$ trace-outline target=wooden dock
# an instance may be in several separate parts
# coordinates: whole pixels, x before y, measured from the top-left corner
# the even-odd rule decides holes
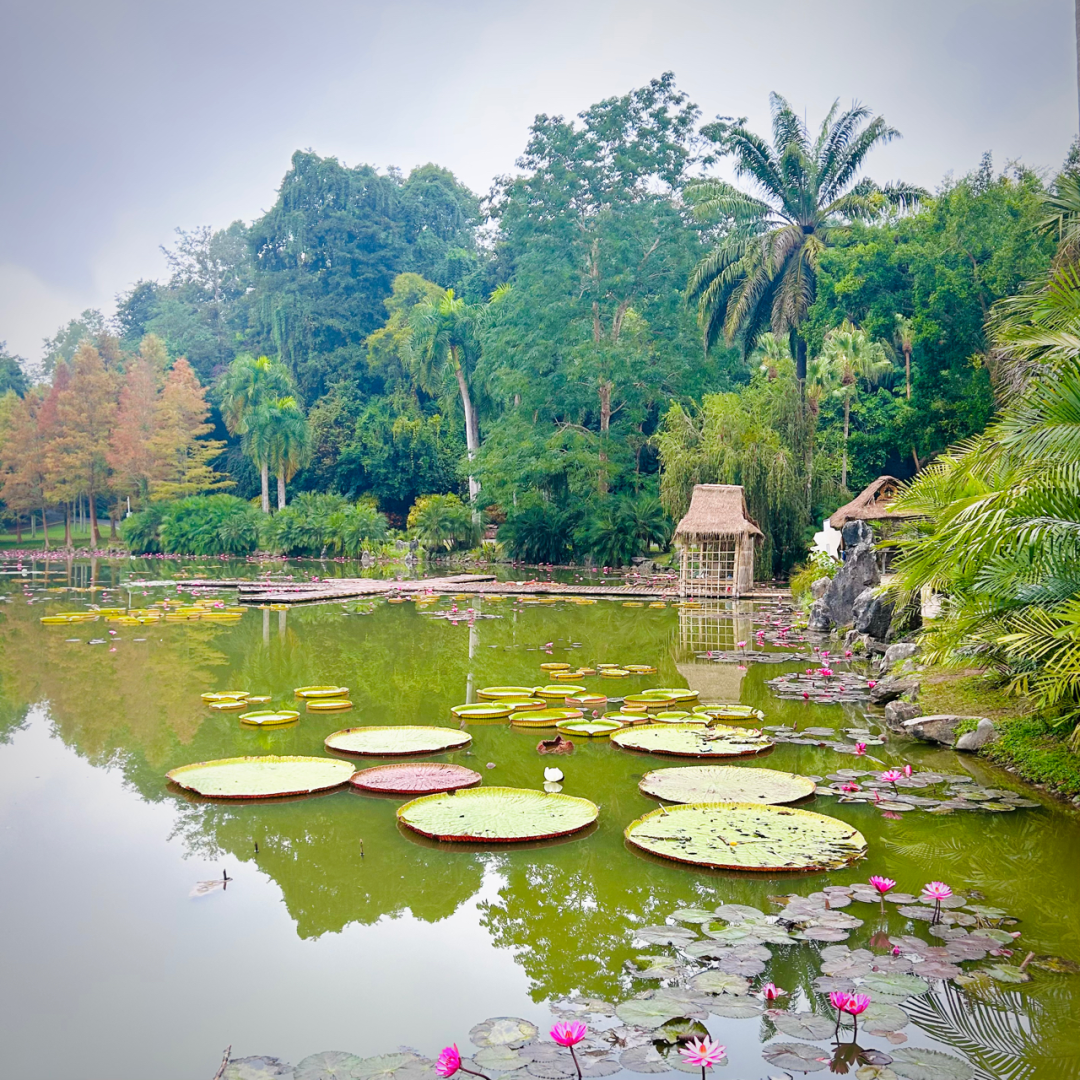
[[[646,581],[621,585],[590,585],[549,581],[497,581],[495,575],[460,574],[435,578],[404,580],[337,578],[314,582],[294,582],[247,580],[193,579],[183,582],[187,588],[236,588],[238,602],[246,604],[289,604],[338,602],[354,598],[404,596],[421,594],[456,595],[571,596],[674,601],[679,599],[677,582],[659,584]],[[759,601],[780,600],[790,596],[786,589],[758,589],[738,599]]]

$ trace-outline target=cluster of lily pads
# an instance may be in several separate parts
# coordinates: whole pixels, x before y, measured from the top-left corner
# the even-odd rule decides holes
[[[851,671],[841,672],[830,667],[823,666],[815,669],[808,669],[802,673],[786,673],[768,681],[767,685],[782,700],[806,700],[817,704],[860,703],[869,700],[870,692],[876,684],[875,680]]]
[[[227,606],[223,600],[201,599],[186,605],[174,603],[166,599],[144,608],[110,607],[91,606],[81,611],[59,612],[41,617],[40,622],[44,625],[67,625],[97,622],[102,619],[105,623],[120,626],[140,626],[170,622],[186,622],[198,620],[229,622],[238,621],[243,615],[245,608]]]
[[[298,720],[299,712],[294,709],[261,709],[251,710],[249,706],[271,703],[271,695],[254,695],[247,691],[226,690],[202,693],[202,700],[212,711],[243,711],[239,717],[240,723],[255,727],[274,727],[292,723]],[[342,711],[353,708],[353,704],[349,698],[350,691],[348,687],[332,685],[311,685],[294,689],[294,695],[305,702],[307,711],[316,713]]]

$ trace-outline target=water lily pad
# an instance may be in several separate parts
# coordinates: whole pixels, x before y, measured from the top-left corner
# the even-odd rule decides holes
[[[607,737],[617,731],[622,730],[624,725],[619,720],[599,719],[588,720],[584,719],[573,719],[558,721],[555,727],[564,734],[595,738]]]
[[[576,832],[595,822],[599,812],[597,806],[588,800],[563,794],[507,787],[485,787],[460,790],[454,793],[429,795],[410,801],[397,810],[397,819],[414,831],[440,840],[514,842],[552,838]]]
[[[230,1060],[222,1076],[222,1080],[290,1080],[294,1075],[293,1067],[274,1057],[254,1056]]]
[[[904,1080],[973,1080],[977,1072],[966,1062],[950,1054],[925,1048],[904,1046],[892,1052],[893,1059],[891,1066],[896,1074]]]
[[[896,973],[885,974],[873,973],[866,977],[863,983],[863,989],[872,996],[877,995],[886,995],[894,998],[903,999],[928,993],[930,989],[929,982],[915,975]]]
[[[632,1072],[644,1074],[652,1074],[663,1073],[671,1071],[671,1067],[666,1057],[659,1052],[651,1042],[645,1045],[630,1048],[623,1052],[619,1059],[620,1066],[625,1069]]]
[[[830,1059],[829,1054],[818,1047],[808,1043],[774,1043],[763,1047],[762,1054],[766,1061],[782,1069],[806,1073],[824,1070]]]
[[[493,686],[483,688],[477,691],[477,697],[483,700],[495,700],[503,698],[528,698],[534,696],[534,688],[521,686]],[[564,695],[567,691],[565,687],[561,691]]]
[[[684,946],[697,940],[696,935],[685,927],[661,925],[652,925],[634,928],[634,939],[650,944]]]
[[[716,917],[714,912],[708,909],[693,907],[677,908],[670,916],[678,921],[693,924],[700,924],[711,921]]]
[[[411,1052],[400,1052],[390,1054],[380,1055],[364,1058],[354,1067],[353,1076],[358,1080],[375,1080],[379,1078],[400,1077],[402,1069],[419,1064],[430,1067],[432,1063]]]
[[[865,854],[866,841],[858,831],[843,821],[802,810],[745,803],[685,804],[651,812],[631,823],[623,833],[630,843],[653,854],[678,861],[719,868],[755,870],[801,870],[833,868],[847,864]]]
[[[739,922],[749,919],[764,919],[764,912],[757,908],[748,905],[730,904],[722,904],[714,910],[715,916],[719,919],[728,923]]]
[[[678,962],[674,957],[663,955],[645,955],[635,957],[632,961],[628,961],[628,969],[633,976],[640,978],[658,979],[660,978],[667,979],[675,977],[678,972]]]
[[[731,802],[779,804],[790,803],[814,793],[816,786],[814,782],[798,775],[770,769],[712,765],[701,765],[656,770],[646,773],[639,782],[639,788],[644,794],[675,803]]]
[[[694,990],[712,994],[721,994],[742,995],[749,992],[749,983],[747,979],[741,976],[728,974],[717,970],[709,970],[696,975],[690,982],[690,987]]]
[[[473,1027],[468,1034],[473,1044],[480,1047],[509,1046],[521,1046],[537,1036],[538,1030],[536,1025],[524,1019],[513,1017],[497,1017],[488,1019]]]
[[[894,1031],[898,1031],[910,1024],[910,1019],[903,1009],[896,1005],[881,1001],[872,1000],[861,1019],[870,1034],[886,1034]]]
[[[481,773],[456,764],[430,762],[382,765],[356,772],[350,779],[351,784],[361,790],[380,793],[416,795],[451,791],[480,785],[482,778]]]
[[[467,746],[472,740],[472,736],[459,730],[444,727],[426,726],[396,725],[392,726],[370,726],[345,729],[336,732],[327,737],[324,742],[327,749],[355,755],[374,756],[401,756],[442,752]]]
[[[612,743],[625,748],[666,755],[696,757],[731,757],[758,754],[774,746],[773,741],[736,728],[722,727],[707,728],[690,724],[671,724],[655,725],[649,724],[612,735]]]
[[[362,1060],[357,1056],[346,1052],[336,1051],[328,1051],[310,1055],[302,1060],[294,1069],[294,1080],[355,1080],[355,1069]]]
[[[818,1040],[830,1037],[834,1032],[835,1022],[809,1012],[793,1013],[773,1013],[771,1019],[777,1030],[786,1035],[807,1040]]]
[[[655,990],[645,992],[617,1005],[616,1014],[624,1023],[648,1029],[654,1029],[675,1018],[684,1017],[705,1021],[708,1014],[689,995],[679,991],[669,990]]]
[[[291,710],[260,710],[243,713],[239,718],[240,722],[248,726],[266,727],[283,725],[296,721],[299,717],[299,713]]]
[[[564,700],[568,696],[587,693],[587,687],[578,685],[567,684],[565,685],[552,685],[536,688],[533,692],[536,696],[548,699]]]
[[[460,719],[469,719],[480,720],[505,718],[511,715],[513,708],[508,702],[495,702],[493,703],[467,704],[451,707],[451,713]]]
[[[330,698],[347,697],[350,692],[349,688],[331,685],[316,685],[296,688],[293,693],[297,696],[306,699]]]
[[[995,981],[1004,983],[1017,984],[1030,981],[1030,975],[1016,967],[1005,964],[998,964],[979,969],[979,973],[985,974]]]
[[[511,726],[521,728],[555,728],[562,721],[582,718],[582,710],[574,708],[549,708],[545,709],[515,712],[511,716]]]
[[[308,700],[306,703],[306,708],[308,712],[329,712],[344,711],[354,708],[353,702],[345,698],[334,698],[332,699],[326,699]]]
[[[329,758],[294,756],[252,756],[222,759],[182,766],[167,772],[167,778],[182,787],[210,798],[250,799],[303,794],[334,788],[347,782],[352,774],[352,768],[348,763]]]

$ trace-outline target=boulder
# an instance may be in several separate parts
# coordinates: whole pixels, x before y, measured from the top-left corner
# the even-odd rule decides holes
[[[810,608],[807,627],[809,631],[822,632],[827,632],[831,626],[827,603],[821,598],[813,602]]]
[[[955,743],[955,749],[966,751],[977,751],[1000,737],[1000,733],[992,722],[986,718],[980,718],[975,730],[966,732],[958,737]]]
[[[876,639],[883,640],[888,633],[891,623],[894,605],[874,593],[873,587],[864,589],[854,600],[852,611],[854,629]]]
[[[903,722],[900,728],[903,732],[925,741],[935,742],[952,747],[956,739],[956,728],[965,717],[952,714],[933,714],[918,716]]]
[[[903,730],[902,726],[904,722],[918,717],[921,712],[918,706],[912,703],[898,700],[894,700],[885,705],[885,720],[887,725],[895,730]]]
[[[825,605],[828,617],[836,626],[847,626],[853,623],[853,610],[856,597],[879,583],[880,576],[873,547],[869,544],[860,544],[849,552],[847,560],[831,580],[820,602]]]
[[[841,530],[843,544],[845,549],[852,549],[862,544],[873,544],[873,533],[871,527],[863,520],[853,520],[844,524]]]
[[[810,589],[811,595],[815,601],[823,597],[831,581],[829,577],[821,577],[812,582]]]
[[[887,677],[875,683],[870,692],[870,702],[875,705],[883,706],[903,696],[907,696],[913,700],[917,697],[920,687],[919,681],[914,678]]]
[[[918,654],[920,648],[916,643],[898,642],[887,646],[881,665],[881,671],[885,672],[895,665]]]

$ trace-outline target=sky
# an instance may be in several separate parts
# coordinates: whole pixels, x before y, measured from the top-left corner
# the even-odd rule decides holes
[[[707,120],[717,115],[745,116],[757,130],[768,131],[768,93],[780,92],[815,125],[834,100],[859,100],[900,130],[904,138],[871,154],[866,172],[880,182],[901,179],[935,189],[947,174],[963,175],[990,150],[998,167],[1014,160],[1048,171],[1060,165],[1078,128],[1074,0],[909,0],[903,5],[875,0],[664,0],[463,0],[305,0],[0,0],[0,341],[32,361],[40,355],[42,340],[89,306],[112,312],[116,298],[139,279],[166,277],[161,245],[171,244],[175,229],[252,220],[271,206],[294,149],[310,149],[350,164],[410,169],[433,160],[484,195],[495,177],[512,171],[536,113],[574,115],[596,101],[625,92],[670,69]]]

